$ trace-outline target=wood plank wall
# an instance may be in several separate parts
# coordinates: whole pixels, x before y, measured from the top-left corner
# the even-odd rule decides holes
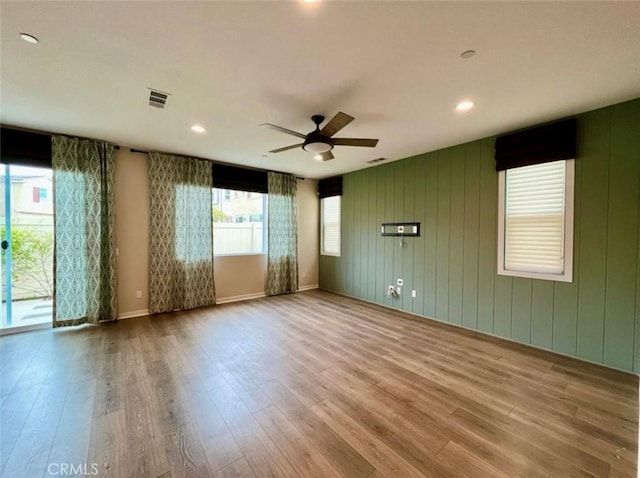
[[[640,372],[640,253],[640,98],[632,101],[578,115],[578,155],[576,166],[574,237],[574,282],[565,283],[500,276],[496,274],[497,221],[497,177],[493,155],[494,137],[488,138],[351,173],[345,176],[342,203],[342,257],[320,257],[320,284],[321,288],[574,356],[628,371]],[[423,234],[418,238],[405,238],[402,249],[398,238],[379,236],[381,222],[420,221]],[[386,285],[395,284],[396,278],[404,278],[403,295],[397,300],[385,296]],[[417,298],[411,299],[411,289],[417,290]]]

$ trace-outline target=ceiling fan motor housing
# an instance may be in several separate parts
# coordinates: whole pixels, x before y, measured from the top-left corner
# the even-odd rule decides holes
[[[306,151],[314,153],[323,153],[332,150],[334,146],[330,139],[322,135],[317,130],[308,134],[302,147]]]

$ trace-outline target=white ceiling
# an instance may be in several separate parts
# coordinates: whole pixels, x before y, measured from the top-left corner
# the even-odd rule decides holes
[[[0,2],[1,23],[0,120],[4,124],[101,139],[136,148],[174,152],[319,178],[363,168],[368,160],[384,156],[393,160],[640,97],[640,2],[321,2],[313,4],[290,2]],[[336,136],[380,138],[377,148],[336,147],[334,160],[322,164],[300,149],[263,157],[271,149],[299,142],[296,138],[258,126],[266,121],[305,133],[313,129],[309,116],[320,113],[330,117],[340,110],[357,118]],[[161,111],[146,106],[147,86],[172,93],[170,107]],[[465,114],[455,112],[455,105],[460,99],[473,99],[477,107]],[[39,45],[28,44],[18,37],[24,31],[39,37]],[[207,127],[206,135],[194,135],[189,129],[195,122]],[[461,60],[460,53],[471,48],[479,52],[471,59]]]

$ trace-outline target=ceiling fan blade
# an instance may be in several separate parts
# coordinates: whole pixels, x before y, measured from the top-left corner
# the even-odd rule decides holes
[[[320,132],[323,136],[330,137],[335,134],[347,125],[355,118],[342,112],[338,112],[322,129]]]
[[[375,147],[379,140],[377,139],[348,138],[347,138],[333,138],[332,141],[334,145],[348,146],[367,147]]]
[[[269,151],[269,153],[277,153],[293,149],[300,147],[304,144],[302,143],[298,144],[292,145],[285,147],[284,147]]]
[[[267,127],[271,129],[298,137],[304,139],[306,138],[306,135],[296,132],[292,130],[268,123],[264,123],[259,126]]]
[[[324,153],[321,153],[323,163],[325,161],[327,161],[335,158],[331,151],[328,151]]]

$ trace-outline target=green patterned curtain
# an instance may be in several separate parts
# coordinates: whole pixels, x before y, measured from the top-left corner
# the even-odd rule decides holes
[[[297,218],[296,195],[296,179],[294,175],[268,172],[268,247],[267,270],[267,284],[266,291],[267,295],[275,295],[296,292],[298,287]]]
[[[151,313],[190,309],[215,304],[215,297],[213,266],[212,203],[212,167],[210,162],[197,159],[150,152],[150,253],[149,276],[149,308]]]
[[[55,224],[55,267],[54,290],[55,300],[54,327],[113,320],[117,318],[114,230],[114,146],[103,142],[58,136],[53,136],[52,141],[52,161],[54,188]]]

